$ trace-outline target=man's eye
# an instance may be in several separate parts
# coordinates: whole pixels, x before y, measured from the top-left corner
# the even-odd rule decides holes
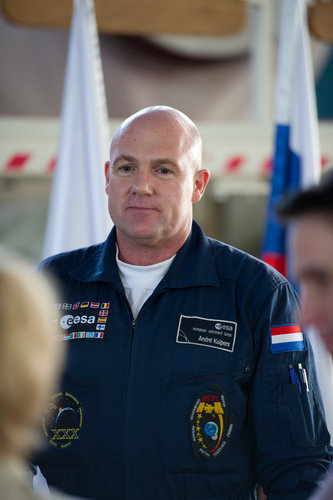
[[[171,173],[170,169],[169,169],[165,167],[159,167],[157,171],[159,171],[157,172],[163,175],[166,175],[170,173]]]
[[[119,168],[120,171],[125,173],[130,172],[131,172],[133,168],[129,165],[124,165],[120,167]]]

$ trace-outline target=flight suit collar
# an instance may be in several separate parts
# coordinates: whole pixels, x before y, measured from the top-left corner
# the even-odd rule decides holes
[[[219,286],[213,255],[209,241],[205,236],[199,225],[193,221],[191,232],[187,240],[178,252],[169,270],[157,288],[168,286],[172,288],[181,288],[195,286]],[[116,233],[114,227],[105,242],[95,246],[93,250],[80,266],[70,272],[71,276],[75,279],[82,282],[119,282],[119,276],[115,259],[116,251]]]
[[[171,288],[180,288],[196,286],[220,286],[214,262],[214,258],[209,239],[207,239],[199,225],[193,220],[191,233],[185,243],[178,252],[168,272],[160,284],[161,286],[165,280]]]

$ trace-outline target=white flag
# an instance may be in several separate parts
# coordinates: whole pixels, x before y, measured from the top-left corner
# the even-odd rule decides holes
[[[108,118],[96,20],[92,0],[74,0],[74,8],[69,40],[69,47],[63,97],[60,136],[57,159],[52,188],[43,251],[43,258],[61,252],[97,243],[105,239],[112,225],[107,208],[107,197],[104,190],[104,164],[108,157]]]
[[[267,214],[267,223],[263,245],[262,258],[287,276],[292,282],[292,277],[288,271],[292,269],[291,258],[286,239],[286,231],[277,219],[275,212],[276,205],[284,194],[299,188],[305,188],[319,181],[320,173],[320,156],[318,122],[316,110],[314,86],[314,78],[307,21],[305,0],[283,0],[277,66],[275,114],[276,126],[274,160],[271,191]],[[328,428],[333,439],[333,373],[332,358],[313,329],[309,329],[308,333],[312,344],[319,384],[324,404]]]

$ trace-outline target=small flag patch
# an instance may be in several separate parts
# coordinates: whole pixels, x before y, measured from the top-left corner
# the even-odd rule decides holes
[[[271,334],[271,353],[278,353],[294,351],[301,351],[306,349],[305,343],[302,330],[300,325],[296,324],[289,324],[285,325],[280,325],[272,326],[270,330]]]

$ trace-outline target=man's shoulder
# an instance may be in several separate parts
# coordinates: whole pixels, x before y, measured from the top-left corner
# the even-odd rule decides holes
[[[84,247],[69,251],[56,254],[49,257],[41,261],[38,267],[40,271],[47,271],[58,274],[67,274],[69,271],[81,266],[88,260],[96,255],[100,255],[105,243],[101,243],[85,247]]]
[[[272,267],[256,257],[242,250],[225,243],[209,238],[208,238],[216,268],[218,274],[222,279],[235,281],[240,286],[255,288],[273,289],[281,285],[285,284],[289,286],[287,279]]]
[[[201,260],[201,266],[209,267],[214,266],[214,270],[220,282],[225,284],[227,282],[232,283],[238,287],[244,287],[256,291],[260,295],[265,295],[276,288],[282,285],[292,287],[285,277],[272,267],[256,257],[242,250],[231,245],[210,237],[206,236],[198,224],[194,222],[193,227],[193,238],[192,255],[196,256],[195,258]]]

